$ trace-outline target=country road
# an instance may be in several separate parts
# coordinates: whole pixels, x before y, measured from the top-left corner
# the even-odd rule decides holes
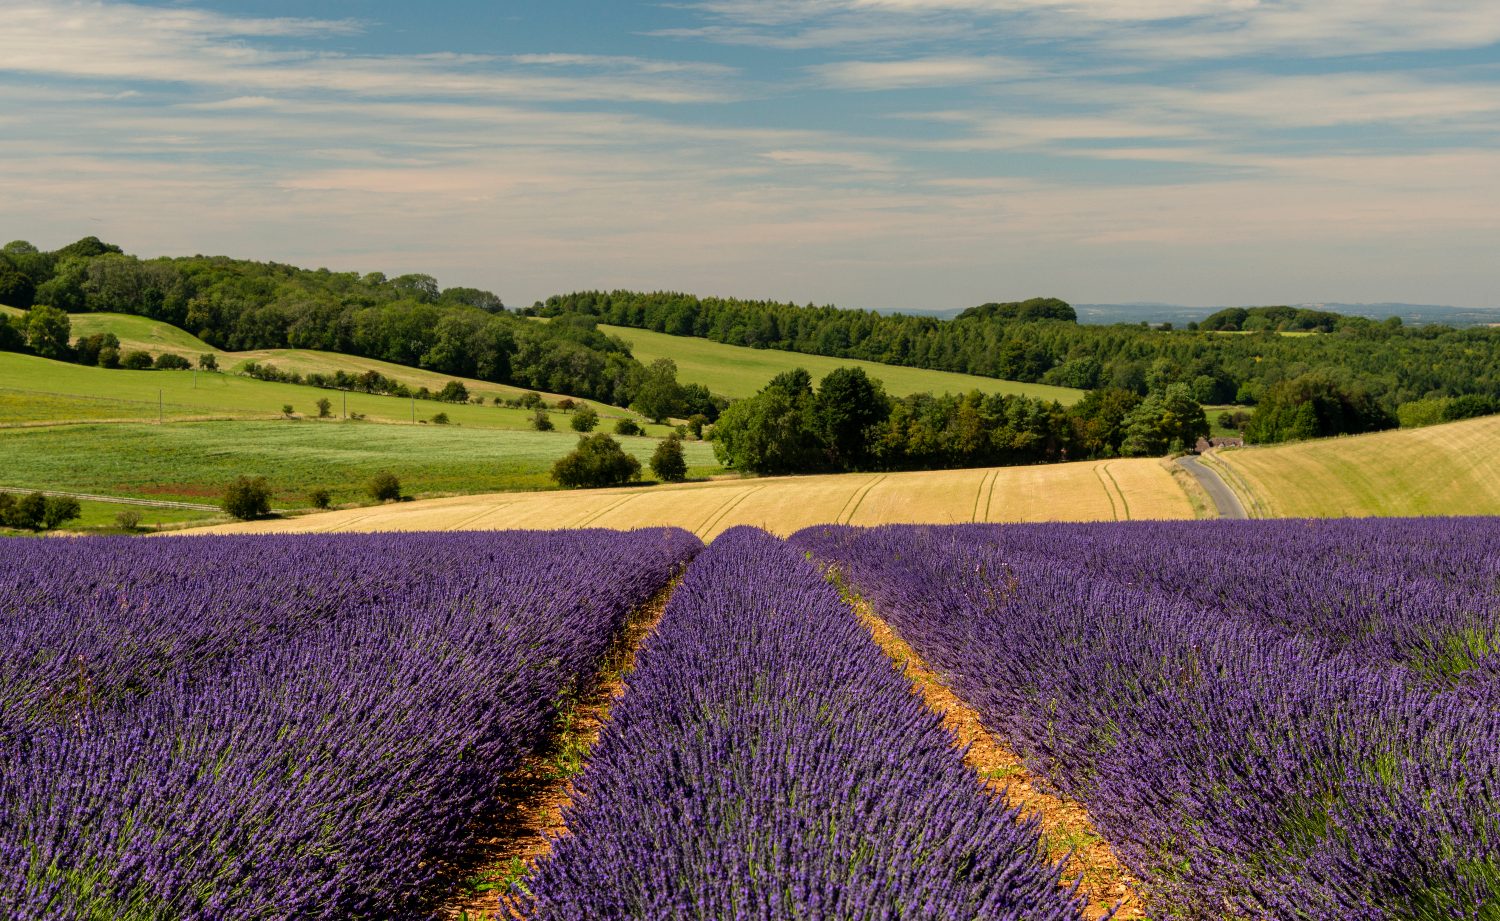
[[[150,507],[186,509],[208,511],[222,511],[219,506],[172,501],[132,498],[49,490],[38,490],[15,487],[0,486],[0,492],[15,494],[25,494],[40,492],[47,496],[64,497],[85,500]]]
[[[1208,494],[1217,508],[1219,519],[1245,520],[1249,518],[1238,496],[1233,492],[1216,472],[1201,463],[1196,457],[1184,456],[1177,459],[1177,463],[1190,473]]]

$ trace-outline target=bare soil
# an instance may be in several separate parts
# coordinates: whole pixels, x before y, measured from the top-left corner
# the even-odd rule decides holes
[[[526,874],[550,851],[552,839],[567,833],[562,811],[573,800],[573,780],[598,738],[613,702],[625,692],[624,678],[634,667],[636,653],[644,639],[657,627],[677,579],[632,614],[607,656],[604,666],[590,688],[560,715],[557,731],[545,747],[522,760],[521,766],[506,777],[498,796],[499,821],[477,841],[474,862],[465,879],[434,916],[472,921],[522,917],[510,895],[510,883]]]
[[[889,625],[879,618],[867,602],[853,597],[854,609],[879,646],[912,681],[913,693],[921,695],[928,707],[943,716],[945,725],[953,735],[955,747],[968,747],[964,760],[997,795],[1004,796],[1011,805],[1021,807],[1023,817],[1038,817],[1044,846],[1051,860],[1066,860],[1061,881],[1068,887],[1081,878],[1080,893],[1087,899],[1085,918],[1098,919],[1107,916],[1113,908],[1115,921],[1136,921],[1147,917],[1138,890],[1138,883],[1094,829],[1087,811],[1078,803],[1055,794],[1046,780],[1030,772],[1018,756],[1004,746],[985,728],[978,713],[957,697],[942,680]]]

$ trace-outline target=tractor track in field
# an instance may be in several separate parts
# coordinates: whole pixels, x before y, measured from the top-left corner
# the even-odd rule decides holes
[[[920,657],[865,601],[850,593],[849,599],[857,616],[889,658],[911,680],[913,693],[920,694],[930,709],[942,715],[944,724],[955,738],[955,745],[965,749],[964,762],[973,768],[991,791],[1021,809],[1023,818],[1036,817],[1039,821],[1043,845],[1051,860],[1066,860],[1061,880],[1066,887],[1081,879],[1079,891],[1086,900],[1085,919],[1111,917],[1116,921],[1141,921],[1147,917],[1139,892],[1139,883],[1095,830],[1083,805],[1048,792],[1049,783],[1027,769],[1022,760],[987,731],[978,713],[962,701]]]
[[[631,614],[590,687],[560,717],[553,737],[539,750],[523,758],[519,767],[508,775],[498,795],[499,818],[482,833],[454,891],[433,916],[474,921],[525,918],[509,891],[509,882],[519,878],[550,852],[552,839],[567,834],[562,811],[573,799],[572,773],[558,770],[569,756],[584,760],[597,742],[613,703],[625,693],[625,678],[633,668],[637,651],[661,620],[670,597],[681,579],[681,573]]]

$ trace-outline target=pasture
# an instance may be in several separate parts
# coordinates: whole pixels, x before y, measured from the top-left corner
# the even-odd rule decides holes
[[[1156,459],[1128,459],[1039,466],[720,480],[686,484],[577,491],[464,496],[387,506],[343,510],[289,519],[227,524],[208,529],[214,533],[465,530],[602,528],[629,529],[670,523],[708,539],[736,525],[752,525],[782,536],[815,524],[933,523],[1185,519],[1196,517],[1192,503],[1169,471]]]
[[[532,411],[494,406],[409,399],[384,395],[336,391],[302,385],[263,381],[235,374],[192,371],[138,371],[89,367],[10,352],[0,352],[0,425],[97,421],[216,419],[270,419],[283,417],[283,407],[290,405],[297,417],[317,416],[319,399],[330,400],[332,418],[358,414],[373,422],[427,425],[439,412],[447,415],[451,425],[469,428],[519,431],[532,429]],[[609,430],[617,419],[627,416],[643,423],[640,416],[622,408],[594,404],[599,411],[601,430]],[[552,413],[554,426],[567,431],[566,414]],[[649,434],[666,435],[667,426],[643,425]],[[333,370],[332,364],[303,370]],[[329,354],[330,360],[349,357]]]
[[[675,360],[682,382],[702,384],[714,393],[733,398],[752,396],[777,374],[799,367],[807,370],[815,381],[838,367],[859,367],[883,383],[887,392],[897,397],[919,392],[979,392],[1026,395],[1070,405],[1083,397],[1081,390],[978,376],[769,349],[759,349],[723,344],[704,339],[601,324],[600,329],[627,342],[636,358],[645,363],[663,357]]]
[[[368,479],[382,470],[397,474],[408,496],[553,488],[549,473],[553,461],[572,450],[578,438],[573,432],[510,431],[450,426],[405,426],[333,421],[283,420],[26,426],[0,429],[0,456],[7,458],[0,485],[213,504],[220,500],[225,485],[240,474],[266,477],[273,490],[274,507],[309,508],[308,491],[328,488],[335,504],[369,501],[364,491]],[[709,444],[686,441],[684,448],[692,478],[719,473]],[[651,477],[647,463],[659,440],[646,437],[619,437],[623,449],[642,460],[644,477]]]

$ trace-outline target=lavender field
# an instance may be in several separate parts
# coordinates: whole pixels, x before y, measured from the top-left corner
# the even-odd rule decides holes
[[[841,592],[856,592],[1037,776],[1086,808],[1093,826],[1142,882],[1147,917],[1197,919],[1500,919],[1500,522],[1487,519],[806,529],[788,541],[736,527],[708,547],[679,530],[12,541],[0,561],[0,917],[8,919],[433,918],[472,865],[478,838],[520,820],[504,778],[550,738],[559,706],[596,675],[628,618],[686,567],[575,778],[566,783],[565,832],[544,831],[546,852],[505,886],[507,913],[534,921],[665,919],[1040,921],[1096,917],[1111,905],[1085,904],[1040,841],[1038,821],[989,789]]]
[[[1088,807],[1099,830],[1146,881],[1148,901],[1174,916],[1193,918],[1494,919],[1500,913],[1500,523],[1484,519],[1228,523],[1085,526],[815,528],[792,541],[840,569],[877,609],[1030,764]]]
[[[0,917],[10,919],[424,918],[447,864],[462,857],[505,772],[542,739],[559,695],[594,671],[627,614],[665,584],[701,545],[684,531],[362,536],[8,542],[0,569]]]

